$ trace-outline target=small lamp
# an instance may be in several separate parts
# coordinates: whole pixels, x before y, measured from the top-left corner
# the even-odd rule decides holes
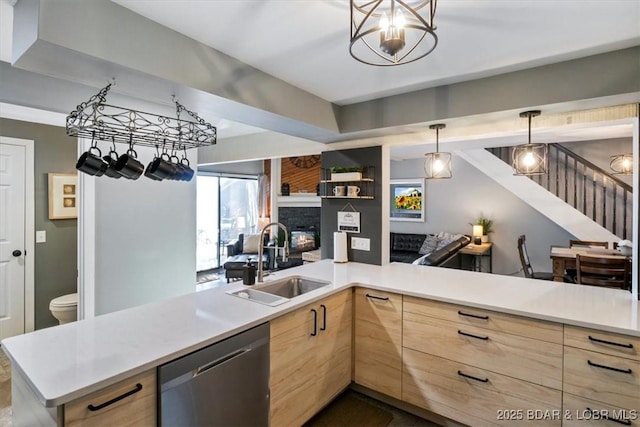
[[[473,229],[472,233],[474,240],[474,244],[477,245],[481,244],[481,240],[483,233],[483,226],[481,225],[473,225]]]

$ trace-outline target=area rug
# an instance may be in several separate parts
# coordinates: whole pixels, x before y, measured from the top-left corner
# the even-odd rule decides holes
[[[347,392],[339,396],[324,409],[305,424],[306,427],[386,427],[394,417],[389,411],[375,406],[353,395],[353,393]]]

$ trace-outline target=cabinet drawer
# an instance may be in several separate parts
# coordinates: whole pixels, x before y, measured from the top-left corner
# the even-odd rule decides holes
[[[571,427],[576,426],[587,426],[591,425],[604,427],[625,425],[630,426],[640,426],[640,403],[637,404],[635,408],[623,408],[598,402],[567,393],[563,393],[563,426]]]
[[[624,408],[638,407],[640,400],[640,362],[629,359],[602,354],[569,347],[564,348],[564,391],[579,396]]]
[[[412,350],[405,349],[403,355],[403,387],[402,396],[404,401],[469,425],[560,425],[561,392],[556,390],[527,382]],[[542,418],[544,414],[548,414],[547,419]]]
[[[564,345],[585,349],[616,356],[620,356],[640,361],[640,337],[636,337],[613,333],[578,327],[565,325],[564,334]]]
[[[538,320],[486,310],[422,299],[411,297],[404,297],[404,311],[455,322],[466,325],[475,326],[560,344],[563,344],[563,328],[561,324]]]
[[[402,363],[401,359],[402,345],[402,295],[366,289],[357,288],[355,292],[355,370],[354,379],[356,383],[388,395],[397,399],[401,399],[401,375]]]
[[[562,345],[557,344],[456,323],[411,313],[405,313],[403,324],[403,347],[409,348],[455,361],[474,366],[560,390],[562,389]]]
[[[64,426],[156,426],[156,378],[155,369],[123,381],[70,402],[64,406]],[[95,409],[110,402],[114,401],[100,409]],[[115,399],[127,395],[119,400]]]

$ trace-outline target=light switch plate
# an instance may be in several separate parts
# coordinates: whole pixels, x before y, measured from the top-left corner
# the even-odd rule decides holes
[[[45,243],[46,241],[46,231],[44,230],[39,230],[41,231],[36,231],[35,235],[35,239],[36,243]]]
[[[370,239],[368,238],[364,238],[352,237],[351,242],[351,247],[355,250],[370,251]]]

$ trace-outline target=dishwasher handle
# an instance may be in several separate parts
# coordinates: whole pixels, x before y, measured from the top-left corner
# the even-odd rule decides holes
[[[201,366],[195,369],[192,377],[194,378],[217,366],[218,366],[230,360],[240,356],[252,350],[249,346],[248,348],[243,348],[230,353],[218,359]]]

